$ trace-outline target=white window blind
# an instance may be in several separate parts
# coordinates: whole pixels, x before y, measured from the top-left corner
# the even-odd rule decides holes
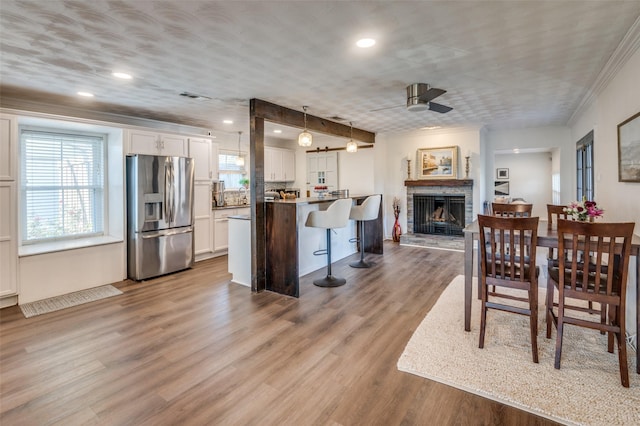
[[[104,235],[104,194],[105,135],[78,133],[66,131],[32,128],[21,128],[20,139],[22,231],[23,244],[54,240]]]
[[[223,152],[219,153],[219,172],[226,172],[245,173],[245,166],[240,166],[236,164],[236,161],[239,156],[244,157],[242,153],[234,152]]]
[[[237,156],[245,156],[237,151],[221,151],[219,154],[219,179],[225,182],[225,186],[227,189],[240,188],[241,186],[240,181],[246,173],[245,166],[240,166],[236,164]]]

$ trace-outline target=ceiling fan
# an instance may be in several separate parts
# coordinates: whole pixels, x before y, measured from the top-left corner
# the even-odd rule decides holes
[[[406,87],[407,93],[407,97],[406,106],[407,110],[416,112],[419,111],[429,110],[441,113],[446,113],[452,110],[454,108],[430,101],[446,93],[446,90],[431,87],[431,86],[425,83],[414,83]],[[399,105],[395,106],[371,110],[372,112],[395,108],[397,108],[404,105]]]

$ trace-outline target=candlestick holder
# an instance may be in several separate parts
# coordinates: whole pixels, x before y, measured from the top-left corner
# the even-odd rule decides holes
[[[411,178],[411,171],[410,166],[411,160],[409,159],[407,159],[407,180],[410,180]]]
[[[469,161],[470,157],[469,156],[465,156],[465,178],[468,179],[469,177]]]

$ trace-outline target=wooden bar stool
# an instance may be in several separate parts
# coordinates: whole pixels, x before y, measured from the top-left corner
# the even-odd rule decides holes
[[[360,205],[356,205],[351,207],[349,219],[359,221],[359,237],[349,241],[352,242],[358,242],[360,251],[360,260],[349,264],[349,266],[356,268],[370,268],[372,264],[364,261],[364,222],[377,219],[379,214],[381,195],[380,194],[367,197]]]
[[[322,228],[326,229],[326,242],[327,248],[315,251],[313,255],[327,255],[327,274],[325,278],[314,280],[312,284],[322,287],[337,287],[345,284],[346,280],[341,278],[337,278],[332,275],[331,266],[331,229],[347,227],[352,203],[351,197],[334,201],[325,211],[311,211],[308,215],[304,226],[311,227]]]

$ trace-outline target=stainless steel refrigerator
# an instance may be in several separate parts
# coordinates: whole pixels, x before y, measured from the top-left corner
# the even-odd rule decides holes
[[[128,255],[128,277],[137,280],[142,280],[192,267],[194,260],[194,249],[193,226],[194,221],[193,200],[194,164],[191,158],[145,155],[134,155],[126,157],[127,183]]]

